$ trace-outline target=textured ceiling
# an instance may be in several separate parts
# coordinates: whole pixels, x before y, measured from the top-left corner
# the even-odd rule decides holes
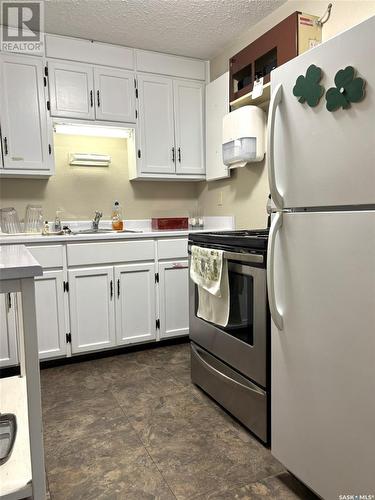
[[[146,49],[206,59],[211,58],[218,53],[239,34],[252,26],[285,2],[287,0],[45,0],[45,32],[83,38]]]

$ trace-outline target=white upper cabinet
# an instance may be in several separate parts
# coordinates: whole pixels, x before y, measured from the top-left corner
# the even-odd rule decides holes
[[[174,77],[185,78],[205,81],[206,77],[207,65],[206,61],[198,59],[194,59],[175,55],[135,49],[136,67],[137,71],[144,73],[149,72],[147,73],[166,75]]]
[[[227,72],[215,80],[209,83],[206,87],[206,112],[205,116],[206,120],[206,180],[208,181],[230,177],[230,171],[227,166],[223,163],[222,152],[223,126],[223,118],[229,111],[229,72]]]
[[[48,64],[51,116],[89,119],[95,119],[94,100],[94,86],[92,66],[79,63],[71,63],[51,61]]]
[[[46,34],[45,38],[46,54],[48,58],[81,62],[103,66],[126,69],[134,69],[134,49],[121,46],[98,42],[90,40],[54,35]]]
[[[175,130],[176,154],[176,170],[177,174],[204,174],[205,170],[204,157],[203,153],[204,149],[203,144],[204,138],[203,125],[203,99],[204,85],[197,82],[181,80],[174,80],[173,84],[174,88]]]
[[[130,171],[130,178],[200,180],[204,179],[205,170],[204,159],[204,124],[203,119],[204,95],[204,84],[193,80],[176,79],[150,74],[138,75],[139,131],[140,135],[138,156],[139,160],[136,172]]]
[[[155,298],[155,263],[133,264],[119,266],[115,266],[116,298],[116,335],[118,344],[127,344],[153,340],[156,338],[156,321]]]
[[[36,175],[40,174],[47,175],[51,172],[52,149],[47,128],[48,121],[44,89],[43,62],[37,57],[12,55],[0,55],[1,90],[0,103],[0,120],[2,140],[3,163],[2,174],[19,174],[23,172]]]
[[[52,60],[48,62],[51,109],[51,116],[120,122],[135,122],[135,85],[133,72],[124,70],[104,67],[94,67],[90,65],[78,63],[70,63]]]
[[[173,96],[173,84],[170,78],[153,75],[143,75],[138,77],[139,118],[140,140],[140,153],[137,155],[141,157],[141,172],[155,174],[167,173],[171,174],[175,174],[175,154]]]
[[[135,84],[134,73],[129,71],[115,69],[102,67],[94,67],[94,73],[96,118],[102,120],[124,122],[131,122],[135,120]]]

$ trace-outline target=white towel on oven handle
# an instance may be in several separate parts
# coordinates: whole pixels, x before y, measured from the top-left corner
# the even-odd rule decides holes
[[[197,316],[209,322],[222,326],[227,326],[229,318],[230,300],[228,270],[228,264],[223,255],[223,251],[193,246],[191,250],[191,260],[190,273],[191,279],[198,285],[198,295],[199,303],[197,312]],[[213,267],[212,260],[209,259],[216,259],[217,267]],[[212,269],[205,274],[206,269]],[[201,259],[205,259],[203,266]]]
[[[196,284],[212,294],[220,297],[221,293],[221,285],[223,265],[223,251],[215,249],[201,247],[193,245],[191,248],[191,254],[190,277]]]

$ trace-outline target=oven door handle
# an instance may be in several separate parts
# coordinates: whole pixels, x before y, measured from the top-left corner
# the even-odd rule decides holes
[[[203,365],[210,371],[215,374],[243,388],[257,393],[263,396],[264,392],[254,384],[249,381],[246,381],[246,385],[239,381],[223,373],[219,370],[214,367],[206,361],[204,359],[201,353],[204,353],[204,351],[196,347],[195,345],[191,344],[191,347],[195,354]]]
[[[262,264],[264,263],[264,259],[263,255],[257,254],[247,253],[243,253],[224,251],[223,256],[225,259],[239,262],[254,263]],[[191,255],[191,251],[189,247],[188,254],[189,255]]]
[[[277,307],[274,279],[274,253],[276,236],[279,229],[281,228],[283,219],[282,218],[282,212],[277,212],[272,222],[270,231],[269,235],[268,248],[268,255],[267,278],[269,306],[270,308],[271,316],[277,328],[281,331],[283,330],[283,317]]]
[[[274,156],[274,144],[276,111],[282,99],[282,85],[278,84],[271,97],[268,116],[267,137],[267,152],[268,160],[267,160],[269,184],[272,199],[279,210],[283,209],[283,198],[277,187],[275,175]]]

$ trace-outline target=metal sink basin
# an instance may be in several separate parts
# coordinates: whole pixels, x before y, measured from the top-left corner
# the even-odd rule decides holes
[[[98,230],[90,229],[84,229],[82,230],[72,231],[73,234],[99,234],[106,233],[110,233],[113,231],[110,229],[96,229]]]
[[[96,229],[98,230],[90,229],[82,229],[84,230],[72,231],[73,236],[74,235],[78,235],[89,234],[87,235],[95,234],[124,233],[140,233],[143,231],[129,230],[114,231],[111,229]]]

